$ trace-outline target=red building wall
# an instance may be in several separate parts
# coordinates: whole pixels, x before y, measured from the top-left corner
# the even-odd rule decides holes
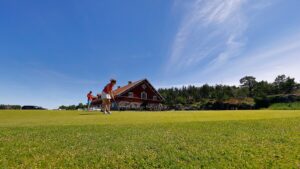
[[[154,102],[160,102],[159,99],[160,99],[159,97],[148,84],[144,82],[144,83],[141,84],[132,89],[127,91],[127,92],[122,95],[122,96],[127,97],[129,97],[129,92],[132,92],[133,94],[133,99],[134,97],[136,101],[137,97],[139,99],[141,99],[141,94],[142,92],[146,92],[147,94],[147,100],[150,101],[154,101],[153,98],[153,96],[157,96],[157,100]],[[146,87],[144,90],[143,85],[147,86]]]

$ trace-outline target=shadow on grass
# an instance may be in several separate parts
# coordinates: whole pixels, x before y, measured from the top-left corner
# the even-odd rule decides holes
[[[78,115],[99,115],[101,113],[81,113]]]

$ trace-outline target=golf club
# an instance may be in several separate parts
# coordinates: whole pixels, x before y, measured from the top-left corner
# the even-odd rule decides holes
[[[113,96],[112,99],[115,103],[118,110],[119,111],[120,110],[118,104]]]

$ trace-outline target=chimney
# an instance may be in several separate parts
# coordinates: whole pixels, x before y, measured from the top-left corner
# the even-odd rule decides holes
[[[132,81],[128,81],[128,84],[132,84]]]
[[[120,86],[117,87],[118,89],[122,87]]]

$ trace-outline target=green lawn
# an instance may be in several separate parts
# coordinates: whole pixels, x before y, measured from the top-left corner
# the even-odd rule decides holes
[[[248,168],[300,168],[300,110],[263,110],[259,111],[211,111],[189,112],[115,112],[111,115],[103,115],[98,112],[60,111],[0,111],[0,168],[115,168]]]

